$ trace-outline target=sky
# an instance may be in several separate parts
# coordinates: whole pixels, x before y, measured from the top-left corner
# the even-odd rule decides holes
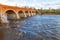
[[[60,0],[0,0],[1,5],[2,4],[14,6],[25,7],[23,6],[33,7],[37,9],[42,9],[40,8],[46,9],[50,9],[48,8],[55,9],[60,9]]]

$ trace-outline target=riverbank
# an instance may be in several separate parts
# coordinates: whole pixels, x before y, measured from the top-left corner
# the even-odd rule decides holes
[[[41,16],[60,16],[60,15],[38,15]]]

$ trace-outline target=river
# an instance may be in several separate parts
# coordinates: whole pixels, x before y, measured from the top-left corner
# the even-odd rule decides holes
[[[33,16],[24,20],[20,21],[16,21],[18,22],[14,21],[10,22],[10,24],[6,26],[7,28],[12,27],[12,31],[14,27],[18,27],[16,28],[14,28],[18,31],[24,32],[23,36],[21,40],[60,40],[60,16],[42,16],[36,15],[38,16]],[[16,39],[11,38],[13,39],[9,38],[12,40],[12,39],[14,40]],[[19,38],[19,40],[20,40],[20,39]]]

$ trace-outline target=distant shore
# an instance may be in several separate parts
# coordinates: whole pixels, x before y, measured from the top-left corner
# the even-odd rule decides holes
[[[41,16],[60,16],[60,15],[38,15]]]

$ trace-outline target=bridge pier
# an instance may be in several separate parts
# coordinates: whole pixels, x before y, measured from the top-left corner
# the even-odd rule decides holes
[[[37,14],[33,13],[32,12],[32,16],[35,16]]]
[[[26,17],[30,16],[28,14],[28,13],[25,13]]]
[[[8,23],[7,16],[4,14],[2,14],[1,17],[1,23]]]
[[[25,12],[24,15],[25,19],[27,16]]]
[[[18,21],[20,18],[18,13],[16,14],[17,16]]]
[[[31,16],[30,12],[29,14],[28,12],[29,16]]]
[[[36,15],[35,12],[34,15]]]
[[[30,13],[30,17],[31,16],[37,15],[34,13]]]
[[[32,16],[33,16],[32,12],[31,15]]]

